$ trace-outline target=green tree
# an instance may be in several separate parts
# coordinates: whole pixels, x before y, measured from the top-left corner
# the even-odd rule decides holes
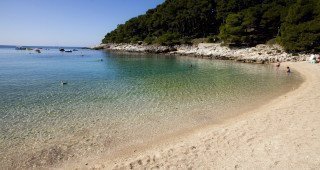
[[[219,36],[224,42],[228,44],[245,45],[253,45],[257,44],[263,40],[263,35],[260,34],[261,29],[260,27],[261,13],[258,7],[251,7],[249,8],[237,13],[230,13],[226,19],[225,24],[220,27],[220,32]]]
[[[241,44],[242,40],[243,40],[244,28],[242,25],[243,19],[243,15],[240,13],[236,13],[238,14],[229,14],[227,18],[226,19],[226,24],[225,24],[220,27],[220,31],[219,38],[223,40],[226,43],[230,43]]]
[[[181,35],[177,34],[179,33],[168,32],[164,34],[157,38],[155,41],[157,44],[169,46],[180,44],[181,44],[180,39],[181,39]]]
[[[178,41],[182,38],[182,39],[187,40],[191,38],[205,37],[211,34],[217,34],[218,30],[218,26],[216,26],[215,13],[215,4],[214,0],[200,0],[196,1],[192,0],[166,0],[165,2],[154,9],[148,10],[145,14],[131,19],[124,24],[119,26],[113,31],[107,34],[102,41],[104,43],[113,42],[117,43],[122,42],[128,43],[132,42],[139,41],[155,42],[154,39],[159,39],[163,35],[169,33],[167,32],[178,34],[180,35]]]
[[[295,4],[290,7],[288,14],[284,22],[281,27],[281,42],[285,49],[289,51],[309,51],[314,50],[319,51],[320,49],[320,2],[317,0],[298,0]]]
[[[159,5],[154,9],[150,9],[143,15],[138,16],[129,20],[125,23],[120,25],[114,30],[107,34],[102,41],[104,43],[135,43],[142,41],[148,44],[154,44],[171,45],[185,43],[190,43],[190,39],[195,39],[209,37],[210,42],[213,42],[211,37],[218,37],[228,44],[239,45],[248,45],[252,46],[261,43],[266,43],[268,40],[276,38],[288,51],[302,51],[319,50],[319,46],[320,40],[319,36],[320,28],[320,0],[196,0],[166,0],[163,4]]]

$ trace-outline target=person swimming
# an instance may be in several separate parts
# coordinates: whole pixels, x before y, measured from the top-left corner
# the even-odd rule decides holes
[[[290,74],[291,72],[290,67],[287,67],[287,73]]]

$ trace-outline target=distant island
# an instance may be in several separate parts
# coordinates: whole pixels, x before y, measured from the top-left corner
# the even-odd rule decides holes
[[[320,0],[196,0],[166,0],[163,4],[159,5],[154,9],[150,9],[143,15],[131,19],[124,24],[119,25],[116,29],[106,35],[102,41],[103,44],[112,43],[131,43],[136,44],[140,43],[151,44],[155,44],[167,46],[196,43],[197,41],[204,42],[219,42],[225,45],[238,47],[243,46],[254,46],[258,44],[273,43],[279,44],[288,52],[320,52]]]

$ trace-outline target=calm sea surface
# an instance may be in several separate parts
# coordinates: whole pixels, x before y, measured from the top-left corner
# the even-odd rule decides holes
[[[293,89],[298,87],[303,79],[295,72],[289,76],[281,69],[277,70],[271,65],[244,64],[227,61],[216,61],[184,57],[178,57],[155,55],[130,55],[80,49],[71,53],[60,52],[56,49],[44,50],[39,54],[34,51],[19,51],[12,48],[0,48],[0,165],[5,168],[44,166],[54,165],[63,161],[79,159],[89,155],[107,155],[134,144],[140,144],[167,135],[191,128],[219,122],[223,119],[239,114]],[[66,81],[67,85],[61,85],[60,81]]]

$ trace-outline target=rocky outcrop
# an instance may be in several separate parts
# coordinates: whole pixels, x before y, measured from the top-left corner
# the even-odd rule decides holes
[[[212,59],[231,60],[235,60],[240,62],[255,63],[262,63],[260,64],[288,61],[305,61],[309,57],[305,54],[293,54],[285,52],[281,46],[277,45],[257,45],[256,47],[244,48],[230,48],[217,43],[199,43],[201,44],[191,46],[185,45],[176,46],[172,47],[164,46],[150,45],[128,44],[102,44],[93,48],[94,49],[102,49],[107,50],[128,52],[151,53],[159,53],[177,55],[191,55],[197,57],[207,58]]]
[[[278,45],[271,45],[273,46],[265,45],[257,45],[256,47],[244,48],[230,48],[216,44],[203,43],[196,46],[182,46],[176,49],[178,50],[172,53],[176,54],[185,55],[192,55],[212,58],[215,59],[234,60],[242,62],[257,63],[271,63],[281,61],[279,62],[288,61],[303,61],[307,59],[307,54],[294,54],[286,53],[282,47]]]
[[[174,47],[167,46],[149,45],[130,44],[102,44],[91,48],[97,50],[103,49],[108,50],[119,51],[132,52],[151,53],[167,53],[178,50]]]

